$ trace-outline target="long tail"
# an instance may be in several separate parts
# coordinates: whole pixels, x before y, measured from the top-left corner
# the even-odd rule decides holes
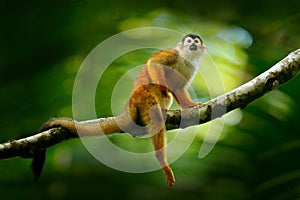
[[[105,135],[115,133],[117,133],[121,131],[121,129],[118,125],[117,121],[117,117],[108,117],[110,118],[97,119],[82,121],[76,121],[72,119],[68,118],[53,118],[48,121],[42,126],[41,131],[42,131],[57,127],[65,128],[67,130],[71,133],[80,136],[90,136]]]
[[[133,125],[136,120],[137,115],[135,111],[130,114],[126,111],[121,114],[115,117],[102,118],[98,119],[83,121],[79,122],[69,118],[53,118],[48,121],[41,126],[40,131],[44,131],[52,128],[59,127],[64,128],[69,131],[73,134],[77,134],[79,136],[93,136],[106,135],[115,133],[128,132],[124,130],[129,130],[128,126],[129,127]],[[43,168],[46,158],[46,149],[42,149],[42,150],[35,154],[32,161],[31,168],[36,180],[39,178],[43,170]]]

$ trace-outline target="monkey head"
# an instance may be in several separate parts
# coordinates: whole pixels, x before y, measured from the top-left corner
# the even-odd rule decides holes
[[[177,44],[176,49],[179,53],[179,55],[186,59],[190,61],[196,60],[201,58],[201,57],[205,52],[206,47],[205,46],[203,43],[203,42],[199,35],[195,34],[186,34],[181,41]]]

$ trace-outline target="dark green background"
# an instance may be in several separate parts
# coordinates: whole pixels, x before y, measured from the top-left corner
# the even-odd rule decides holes
[[[244,50],[248,58],[243,71],[247,76],[239,81],[245,81],[257,75],[300,46],[300,22],[299,1],[281,1],[277,0],[257,1],[239,1],[227,0],[219,2],[209,1],[122,1],[118,0],[96,1],[67,0],[61,1],[2,1],[0,3],[1,8],[0,55],[0,92],[1,142],[26,136],[36,132],[40,125],[52,116],[72,116],[72,88],[76,73],[85,56],[97,45],[107,38],[124,30],[124,22],[129,19],[139,20],[139,26],[149,26],[148,22],[155,18],[154,13],[166,12],[180,20],[168,22],[175,29],[180,26],[189,27],[195,22],[208,23],[218,26],[239,26],[248,31],[253,39],[252,45]],[[199,137],[194,141],[191,148],[178,160],[172,164],[177,180],[176,185],[171,189],[166,186],[162,172],[158,171],[142,174],[131,174],[117,171],[101,164],[91,156],[78,140],[65,142],[49,149],[45,170],[39,182],[34,183],[30,171],[30,160],[15,158],[0,161],[0,199],[71,199],[78,198],[113,199],[267,199],[300,199],[300,173],[299,104],[300,99],[299,86],[299,76],[283,86],[276,92],[256,101],[243,110],[243,119],[238,125],[225,127],[226,137],[219,142],[208,156],[202,159],[197,156],[202,141]],[[112,72],[117,76],[104,79],[103,83],[107,88],[107,93],[99,94],[97,105],[98,117],[111,115],[110,105],[111,83],[124,73],[123,69]],[[126,69],[141,63],[147,56],[139,55],[124,63]],[[71,160],[65,164],[64,157]]]

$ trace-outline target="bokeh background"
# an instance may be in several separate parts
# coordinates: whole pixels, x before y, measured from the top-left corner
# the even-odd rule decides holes
[[[259,0],[245,1],[230,0],[220,1],[160,1],[156,0],[136,1],[105,0],[97,1],[68,0],[46,1],[26,1],[2,0],[0,4],[1,12],[0,50],[1,54],[0,65],[0,122],[1,130],[0,143],[34,134],[41,124],[52,116],[65,116],[72,117],[72,90],[77,71],[84,59],[94,47],[114,34],[133,28],[151,26],[164,27],[184,33],[195,32],[201,35],[207,47],[209,56],[204,59],[204,66],[214,65],[221,74],[225,91],[232,89],[261,73],[300,46],[300,23],[299,1]],[[299,91],[300,77],[298,76],[277,90],[266,95],[242,110],[237,110],[227,116],[219,141],[206,157],[199,159],[198,154],[209,124],[200,126],[197,135],[188,151],[179,159],[171,165],[175,173],[177,181],[173,189],[166,186],[163,174],[160,170],[141,174],[133,174],[117,171],[106,166],[93,158],[78,139],[61,143],[49,149],[44,173],[38,182],[34,182],[30,169],[30,159],[13,158],[0,161],[0,199],[65,199],[84,198],[107,199],[274,199],[300,199],[300,170],[299,107],[300,95]],[[122,75],[132,68],[143,63],[155,51],[147,49],[132,52],[121,57],[112,64],[100,81],[95,101],[98,117],[112,116],[111,95],[115,84]],[[126,149],[134,147],[139,151],[148,151],[151,147],[146,139],[133,139],[126,135],[114,135],[110,140]],[[209,92],[205,80],[214,78],[197,76],[193,84],[194,90],[204,101],[223,93],[218,89]],[[120,98],[120,108],[126,103],[126,98]],[[203,67],[204,72],[209,72],[209,67]]]

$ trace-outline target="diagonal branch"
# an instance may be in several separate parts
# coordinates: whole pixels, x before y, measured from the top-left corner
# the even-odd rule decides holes
[[[181,128],[204,123],[223,116],[225,114],[237,108],[243,108],[256,99],[262,96],[268,92],[277,88],[297,75],[300,70],[300,48],[287,56],[268,70],[241,86],[231,91],[217,97],[199,106],[184,110],[171,110],[167,111],[167,115],[166,126],[168,130],[172,129]],[[22,139],[9,141],[0,145],[0,159],[4,159],[17,156],[24,157],[32,157],[35,153],[52,146],[65,140],[80,137],[75,135],[62,128],[53,128]],[[113,117],[104,118],[96,119],[99,124],[113,118]]]

